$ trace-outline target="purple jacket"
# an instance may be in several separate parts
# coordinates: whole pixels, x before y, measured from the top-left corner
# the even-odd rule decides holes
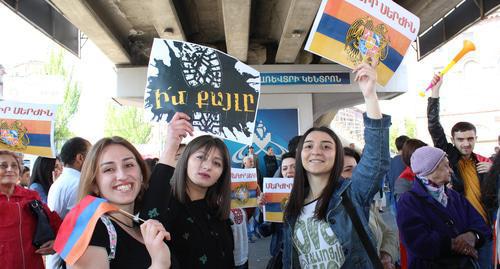
[[[491,231],[477,211],[473,207],[462,195],[451,189],[446,189],[446,193],[448,197],[447,208],[444,207],[427,193],[427,191],[419,179],[417,178],[411,190],[403,194],[397,204],[397,221],[401,239],[407,250],[409,268],[428,268],[430,261],[439,258],[453,255],[451,248],[451,239],[458,235],[468,231],[472,231],[479,235],[479,240],[476,245],[476,249],[482,245],[486,238],[491,238]],[[454,234],[453,230],[439,216],[435,209],[450,217],[453,221],[458,234]],[[434,209],[431,203],[437,206]],[[422,200],[416,196],[422,197]]]

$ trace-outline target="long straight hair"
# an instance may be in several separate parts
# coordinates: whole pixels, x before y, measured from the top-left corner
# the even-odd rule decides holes
[[[176,199],[183,204],[191,200],[190,199],[186,192],[187,188],[187,181],[189,180],[187,170],[189,169],[188,164],[188,160],[191,155],[200,149],[204,149],[207,154],[213,149],[218,149],[222,155],[223,161],[223,170],[221,175],[214,185],[210,186],[207,191],[205,196],[209,209],[221,220],[229,219],[230,206],[231,184],[231,166],[229,154],[226,146],[222,140],[208,135],[204,135],[196,138],[189,143],[178,161],[171,181],[173,194]]]
[[[298,218],[302,212],[305,198],[310,190],[310,186],[306,170],[303,165],[301,156],[304,142],[308,135],[312,132],[317,131],[326,133],[332,138],[335,144],[335,158],[333,166],[329,176],[328,183],[321,193],[317,203],[314,215],[316,219],[322,220],[326,220],[328,205],[331,197],[338,186],[341,173],[343,169],[344,155],[342,144],[339,138],[330,128],[322,126],[323,127],[314,127],[307,130],[300,140],[297,148],[296,157],[296,171],[294,179],[294,182],[288,203],[285,210],[285,218],[289,220]]]
[[[31,175],[30,180],[29,186],[35,183],[41,184],[46,193],[48,193],[49,189],[53,183],[52,173],[53,173],[55,167],[56,159],[54,158],[38,157],[35,161]]]

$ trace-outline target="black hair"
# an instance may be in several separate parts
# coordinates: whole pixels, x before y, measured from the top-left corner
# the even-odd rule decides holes
[[[463,132],[472,130],[476,135],[476,128],[472,123],[468,122],[458,122],[452,127],[451,132],[451,136],[454,137],[455,133],[458,132]]]
[[[411,167],[411,155],[419,148],[427,145],[426,143],[418,139],[408,139],[403,145],[401,157],[404,164],[407,166]]]
[[[493,208],[497,208],[499,206],[498,201],[499,203],[498,195],[499,189],[498,182],[500,179],[500,156],[497,156],[494,160],[489,172],[484,176],[481,186],[481,198],[482,202],[487,209]]]
[[[410,139],[409,137],[405,135],[402,135],[398,137],[395,140],[395,145],[398,151],[401,151],[403,147],[405,142],[409,139]]]
[[[344,152],[344,156],[349,156],[355,159],[357,164],[358,163],[359,163],[361,158],[360,154],[356,151],[349,147],[345,147],[343,148]]]
[[[54,171],[56,160],[55,158],[38,157],[35,161],[30,179],[29,185],[32,185],[33,183],[37,183],[41,185],[46,193],[48,193],[50,187],[53,183],[53,177],[52,172]]]
[[[288,151],[295,155],[296,150],[297,152],[297,147],[300,140],[302,136],[298,135],[297,135],[290,140],[288,144]]]
[[[74,137],[65,142],[61,150],[60,156],[61,160],[64,165],[73,165],[76,160],[77,155],[80,154],[86,154],[88,150],[88,148],[90,144],[86,139],[79,137]]]

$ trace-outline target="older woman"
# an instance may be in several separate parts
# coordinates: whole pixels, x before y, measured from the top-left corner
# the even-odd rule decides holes
[[[40,196],[36,192],[16,185],[20,175],[21,167],[17,155],[10,151],[0,150],[0,254],[0,264],[2,268],[29,268],[40,269],[44,268],[42,255],[50,254],[54,253],[52,249],[53,240],[46,242],[37,249],[32,242],[34,237],[37,221],[35,216],[30,209],[29,203],[34,200],[40,200]],[[59,217],[56,213],[50,211],[46,205],[43,205],[43,209],[48,218],[52,228],[56,233],[61,221]]]
[[[452,171],[445,152],[437,148],[426,146],[416,149],[411,158],[411,168],[417,176],[411,190],[403,194],[398,202],[398,209],[397,220],[402,240],[407,249],[409,261],[409,268],[477,268],[477,250],[483,243],[485,239],[491,236],[491,232],[480,215],[466,199],[452,189],[448,189],[446,185],[450,180]]]

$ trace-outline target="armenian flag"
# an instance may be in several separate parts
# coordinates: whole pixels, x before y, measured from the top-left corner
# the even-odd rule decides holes
[[[376,55],[380,62],[377,67],[378,81],[380,85],[385,86],[396,71],[401,63],[408,48],[417,36],[420,24],[419,18],[390,0],[323,0],[306,43],[305,49],[311,52],[351,68],[358,64],[353,59],[353,54],[360,53],[365,57]]]
[[[283,223],[283,213],[289,198],[290,193],[293,185],[293,178],[264,178],[264,186],[265,200],[266,202],[264,206],[264,221],[272,222],[276,222]]]
[[[81,257],[88,246],[98,219],[104,214],[111,211],[116,211],[120,210],[116,206],[109,203],[104,199],[88,195],[78,203],[65,217],[60,227],[54,243],[54,250],[64,259],[67,264],[72,265]]]
[[[25,103],[20,103],[4,101],[0,101],[0,149],[8,150],[46,157],[55,157],[54,130],[54,122],[56,111],[56,105],[31,104]]]
[[[231,168],[231,208],[240,208],[257,207],[257,191],[258,187],[257,178],[257,173],[255,168],[245,169]]]

